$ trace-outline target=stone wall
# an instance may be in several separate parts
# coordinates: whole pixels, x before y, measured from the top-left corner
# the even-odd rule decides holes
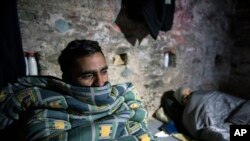
[[[250,8],[249,10],[250,3],[249,1],[235,0],[234,7],[234,12],[232,20],[233,25],[232,30],[232,36],[234,43],[232,47],[231,64],[230,79],[228,89],[229,87],[228,91],[244,98],[250,99],[250,88],[249,90],[250,84],[250,55],[249,57],[250,51]]]
[[[19,12],[23,45],[25,51],[34,51],[39,52],[38,58],[41,75],[51,75],[61,77],[61,73],[57,61],[57,57],[68,42],[74,39],[88,39],[97,40],[103,48],[109,67],[109,73],[111,84],[119,83],[129,81],[133,82],[137,89],[149,112],[150,117],[159,106],[162,95],[169,90],[173,90],[186,83],[195,89],[218,89],[228,81],[230,70],[230,51],[232,44],[231,40],[228,34],[230,27],[228,19],[231,14],[232,6],[230,0],[176,0],[176,5],[172,30],[165,32],[161,32],[156,40],[151,37],[143,23],[132,20],[127,17],[121,0],[38,0],[19,0],[18,6]],[[164,57],[165,53],[169,53],[171,62],[168,67],[164,67]],[[119,58],[123,59],[124,64],[117,62]]]

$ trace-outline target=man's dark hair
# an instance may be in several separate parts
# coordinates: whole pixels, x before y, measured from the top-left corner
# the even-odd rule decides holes
[[[69,43],[64,50],[62,50],[61,54],[58,59],[59,64],[62,72],[62,79],[68,81],[68,77],[71,75],[71,71],[74,63],[77,58],[87,56],[93,55],[95,53],[99,52],[103,54],[102,50],[97,41],[88,40],[82,39],[84,40],[74,40]]]

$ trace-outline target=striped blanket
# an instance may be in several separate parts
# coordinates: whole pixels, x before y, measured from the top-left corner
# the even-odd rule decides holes
[[[18,82],[10,85],[1,90],[0,97],[0,129],[3,130],[19,119],[22,113],[26,113],[27,117],[23,133],[25,140],[44,140],[48,141],[52,140],[61,141],[105,141],[109,140],[130,141],[150,141],[154,139],[149,130],[147,124],[147,112],[144,107],[142,102],[138,99],[136,90],[131,83],[126,83],[114,85],[113,86],[109,83],[102,87],[79,87],[68,84],[57,78],[49,76],[38,76],[34,77],[24,77],[19,79]]]

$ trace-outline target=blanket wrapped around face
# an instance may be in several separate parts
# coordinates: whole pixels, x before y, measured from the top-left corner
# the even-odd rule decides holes
[[[149,130],[147,124],[147,112],[142,103],[137,96],[137,93],[133,85],[130,83],[117,84],[112,86],[108,83],[102,87],[84,87],[74,86],[64,82],[58,78],[46,76],[37,76],[35,77],[24,77],[19,79],[17,83],[11,84],[2,90],[0,96],[0,129],[3,130],[19,119],[21,114],[25,113],[27,118],[26,119],[24,134],[25,140],[54,140],[63,141],[67,140],[86,141],[108,140],[135,141],[139,140],[144,141],[149,141],[154,139]]]

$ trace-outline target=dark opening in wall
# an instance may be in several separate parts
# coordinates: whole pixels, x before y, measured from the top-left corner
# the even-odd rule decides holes
[[[176,54],[172,53],[174,52],[168,51],[164,53],[164,66],[165,68],[172,67],[176,67]]]
[[[215,57],[215,66],[219,66],[223,64],[223,56],[222,55],[218,55],[218,53]]]
[[[128,62],[128,58],[126,53],[121,53],[123,54],[116,54],[113,58],[113,64],[117,66],[122,65],[126,65]]]

